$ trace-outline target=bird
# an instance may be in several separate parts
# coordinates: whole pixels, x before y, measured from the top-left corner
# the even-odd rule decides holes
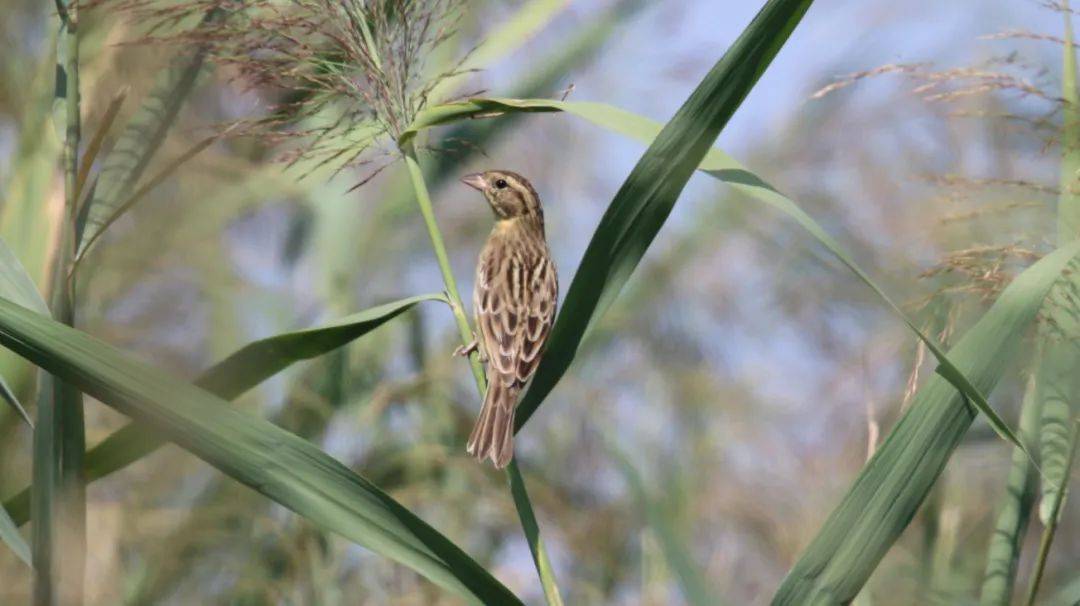
[[[538,367],[557,311],[558,277],[546,240],[543,208],[537,192],[525,177],[508,170],[489,170],[464,176],[460,181],[482,193],[494,213],[495,223],[479,255],[475,277],[473,301],[476,335],[471,343],[456,350],[458,356],[477,352],[486,367],[487,389],[481,411],[467,443],[466,452],[482,461],[490,457],[496,468],[504,468],[513,457],[514,414],[520,394]]]

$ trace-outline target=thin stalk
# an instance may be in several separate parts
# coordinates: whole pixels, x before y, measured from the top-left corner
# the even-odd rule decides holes
[[[552,606],[562,606],[563,604],[556,582],[553,569],[530,502],[522,476],[517,466],[516,460],[512,460],[507,468],[507,473],[511,491],[523,530],[527,538],[532,556],[539,576],[547,603]]]
[[[452,271],[446,247],[434,215],[430,197],[421,169],[417,160],[414,145],[410,142],[402,149],[421,213],[424,219],[444,283],[447,295],[463,344],[469,344],[473,338],[473,333],[463,307],[456,281]],[[478,353],[474,351],[469,356],[470,364],[478,389],[482,396],[486,391],[486,379],[480,362]]]
[[[473,339],[473,332],[468,321],[450,264],[448,254],[439,228],[435,219],[430,197],[416,154],[414,144],[410,141],[403,146],[402,150],[418,203],[427,228],[443,279],[448,299],[459,330],[462,344],[467,346]],[[527,539],[548,605],[555,606],[563,605],[546,547],[540,535],[538,524],[519,469],[514,458],[506,469],[513,498],[523,530]],[[486,379],[476,351],[469,354],[469,361],[480,397],[484,397],[487,388]]]
[[[36,517],[33,529],[33,558],[35,570],[34,603],[43,606],[56,604],[77,605],[82,603],[85,550],[85,480],[83,472],[83,455],[85,448],[84,421],[81,394],[70,386],[52,377],[43,377],[43,387],[39,403],[37,428],[34,434],[34,478],[32,499]],[[74,255],[74,230],[77,211],[80,127],[78,28],[78,5],[74,0],[65,6],[58,1],[57,6],[62,22],[64,61],[63,65],[66,124],[64,151],[65,193],[65,212],[61,225],[52,278],[51,311],[57,320],[68,325],[74,324],[73,281],[67,278]]]
[[[1050,515],[1043,532],[1032,578],[1027,596],[1026,605],[1031,606],[1035,605],[1035,600],[1044,571],[1049,552],[1059,521],[1061,509],[1067,497],[1067,484],[1080,440],[1080,420],[1074,421],[1071,439],[1071,444],[1061,484],[1054,493]]]

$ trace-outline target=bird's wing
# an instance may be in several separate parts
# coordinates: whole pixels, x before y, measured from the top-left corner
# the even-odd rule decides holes
[[[485,255],[478,267],[474,300],[480,336],[489,359],[489,381],[497,378],[509,386],[523,386],[535,372],[555,314],[558,287],[555,268],[547,254],[525,255],[517,251],[513,253]]]

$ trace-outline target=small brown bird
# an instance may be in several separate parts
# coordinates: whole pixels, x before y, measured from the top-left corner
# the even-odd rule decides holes
[[[456,354],[466,355],[478,349],[482,361],[486,361],[488,389],[479,417],[467,443],[467,452],[481,460],[490,457],[497,469],[505,467],[513,456],[514,413],[520,393],[537,368],[556,313],[558,290],[557,274],[545,238],[543,209],[536,191],[524,177],[511,171],[494,170],[464,176],[462,182],[482,192],[495,214],[496,222],[480,254],[476,273],[473,304],[478,336],[470,346],[459,348]]]

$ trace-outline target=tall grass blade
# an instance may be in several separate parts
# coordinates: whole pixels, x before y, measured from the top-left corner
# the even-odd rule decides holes
[[[987,552],[987,559],[980,598],[981,606],[1006,606],[1011,603],[1022,545],[1030,521],[1038,487],[1037,471],[1030,460],[1020,449],[1014,449],[1010,470],[1006,482],[1005,490]],[[1036,443],[1041,413],[1041,402],[1037,385],[1038,369],[1034,368],[1029,375],[1023,398],[1020,422],[1020,433],[1028,443]]]
[[[516,462],[512,462],[508,472],[511,493],[515,504],[524,533],[540,579],[546,602],[550,606],[563,606],[564,603],[560,594],[552,565],[537,522],[522,476]]]
[[[1075,371],[1080,364],[1080,345],[1075,341],[1080,332],[1080,309],[1077,305],[1077,296],[1080,291],[1080,264],[1074,262],[1069,273],[1061,279],[1049,296],[1046,313],[1047,319],[1043,330],[1044,354],[1041,362],[1040,391],[1043,395],[1040,441],[1043,476],[1039,517],[1044,525],[1050,524],[1050,513],[1057,488],[1065,482],[1064,471],[1069,443],[1069,420],[1080,408],[1075,403],[1080,394],[1080,379]],[[1064,31],[1062,83],[1063,117],[1057,217],[1058,246],[1075,241],[1080,234],[1080,92],[1077,87],[1077,70],[1071,12],[1067,2],[1063,5]]]
[[[322,527],[407,566],[470,602],[488,604],[519,604],[519,600],[459,548],[381,490],[305,440],[266,421],[230,408],[223,399],[132,359],[115,348],[81,332],[29,312],[8,301],[0,299],[0,344],[157,432],[237,480]]]
[[[196,379],[195,384],[224,400],[233,400],[268,378],[296,362],[317,357],[341,347],[361,337],[422,302],[427,301],[447,301],[442,295],[432,294],[408,298],[381,305],[319,326],[278,335],[250,343],[207,370]],[[87,481],[93,481],[110,474],[153,452],[167,441],[163,436],[149,431],[143,426],[132,423],[108,436],[88,452],[85,459]],[[29,490],[24,490],[4,504],[20,526],[29,520]]]
[[[775,597],[773,604],[845,604],[856,596],[882,558],[908,524],[974,419],[975,411],[945,378],[934,375],[916,394],[908,410],[859,475],[849,491],[788,574]],[[1025,270],[1005,289],[987,313],[950,349],[949,356],[980,390],[990,392],[998,382],[1029,325],[1039,311],[1050,288],[1080,249],[1080,241],[1056,250]]]
[[[4,241],[0,238],[0,296],[11,300],[43,316],[49,316],[50,312],[34,283],[22,265]],[[17,527],[6,509],[0,506],[0,537],[14,552],[21,559],[29,565],[31,564],[31,554],[29,546],[18,532]],[[33,427],[30,417],[20,403],[4,377],[0,376],[0,396],[14,408],[25,423]],[[27,498],[30,490],[26,490]]]

